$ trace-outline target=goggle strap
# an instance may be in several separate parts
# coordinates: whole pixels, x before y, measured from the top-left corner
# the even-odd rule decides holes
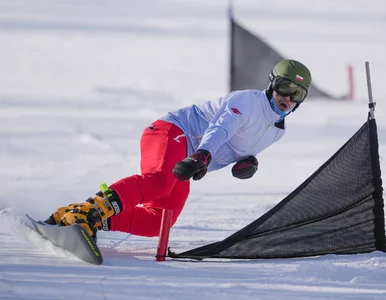
[[[269,79],[272,84],[273,84],[274,81],[276,77],[273,73],[273,71],[271,71],[269,75]]]

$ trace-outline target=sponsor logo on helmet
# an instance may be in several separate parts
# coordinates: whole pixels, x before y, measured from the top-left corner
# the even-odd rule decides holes
[[[300,81],[303,81],[304,79],[302,76],[298,75],[296,75],[296,79]]]

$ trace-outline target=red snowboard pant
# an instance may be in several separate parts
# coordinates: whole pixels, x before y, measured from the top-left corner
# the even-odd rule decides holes
[[[160,119],[144,130],[140,141],[141,157],[141,175],[134,175],[121,179],[110,186],[118,195],[122,202],[123,206],[122,212],[115,216],[111,217],[110,229],[114,231],[120,231],[142,236],[159,236],[162,213],[162,209],[168,209],[173,211],[172,224],[175,223],[183,208],[188,197],[190,188],[190,181],[178,181],[171,172],[176,163],[184,159],[187,155],[187,142],[184,133],[175,125],[161,120]]]

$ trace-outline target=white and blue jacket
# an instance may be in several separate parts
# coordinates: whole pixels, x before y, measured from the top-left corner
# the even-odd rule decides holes
[[[204,149],[208,151],[212,154],[212,160],[208,167],[208,171],[212,171],[220,169],[245,157],[251,155],[255,156],[281,138],[285,132],[284,120],[279,123],[275,123],[281,118],[272,108],[265,91],[255,90],[234,91],[226,96],[213,101],[207,101],[199,105],[194,105],[169,113],[161,119],[174,124],[180,128],[184,133],[187,139],[188,149],[188,156],[200,149]]]

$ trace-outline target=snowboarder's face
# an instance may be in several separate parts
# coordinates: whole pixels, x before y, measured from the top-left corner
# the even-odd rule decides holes
[[[290,101],[290,96],[286,96],[284,97],[280,95],[275,91],[273,91],[273,97],[276,104],[278,108],[284,112],[287,112],[291,110],[295,107],[296,103]]]

